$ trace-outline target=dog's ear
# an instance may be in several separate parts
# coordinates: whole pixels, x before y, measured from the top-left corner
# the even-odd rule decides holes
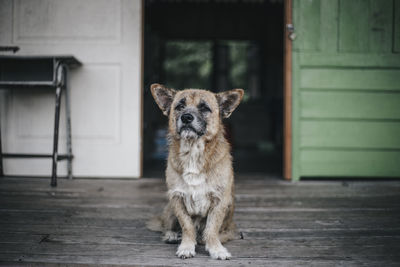
[[[242,89],[235,89],[227,91],[216,94],[216,97],[219,105],[221,117],[224,118],[228,118],[235,109],[239,104],[244,94],[244,90]]]
[[[164,115],[169,116],[170,108],[174,98],[176,91],[172,89],[168,88],[167,89],[164,85],[158,84],[152,84],[150,89],[154,99],[157,104],[162,111]]]

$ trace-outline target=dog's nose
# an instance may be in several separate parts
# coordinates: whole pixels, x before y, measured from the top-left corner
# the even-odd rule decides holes
[[[194,119],[193,115],[189,114],[190,113],[186,113],[182,115],[181,118],[182,122],[186,124],[187,124],[191,123]]]

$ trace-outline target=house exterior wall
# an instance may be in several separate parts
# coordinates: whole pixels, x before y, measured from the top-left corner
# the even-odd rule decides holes
[[[82,67],[71,71],[69,78],[72,118],[73,174],[80,177],[139,177],[141,173],[141,110],[142,83],[141,79],[142,49],[142,1],[116,0],[0,0],[0,45],[15,45],[20,47],[19,55],[73,55],[83,63]],[[14,91],[0,90],[3,151],[11,153],[49,153],[52,149],[52,141],[54,114],[54,92],[47,90],[24,90]],[[51,161],[46,159],[5,159],[5,174],[22,175],[50,175]],[[65,151],[65,105],[62,99],[60,154]],[[60,161],[59,175],[66,174],[66,164]]]
[[[293,0],[293,13],[294,25],[297,37],[293,43],[293,179],[297,180],[303,176],[321,177],[400,177],[400,2],[395,0]]]

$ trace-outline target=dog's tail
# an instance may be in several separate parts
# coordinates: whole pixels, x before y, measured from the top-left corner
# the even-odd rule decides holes
[[[163,226],[162,228],[163,222],[161,216],[156,216],[152,218],[146,223],[146,226],[149,230],[159,232],[163,232]]]

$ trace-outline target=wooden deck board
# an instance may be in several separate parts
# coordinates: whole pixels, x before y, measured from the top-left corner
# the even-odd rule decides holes
[[[244,177],[236,182],[237,204],[235,219],[242,237],[225,244],[234,257],[228,262],[211,260],[202,246],[198,246],[196,258],[184,260],[175,257],[176,245],[161,243],[160,234],[149,231],[145,228],[145,221],[161,210],[166,201],[164,183],[161,179],[123,180],[60,180],[58,188],[51,188],[45,179],[5,178],[0,180],[0,263],[12,266],[30,264],[34,266],[60,266],[66,264],[81,266],[95,266],[99,265],[120,266],[146,265],[151,266],[248,266],[400,266],[400,182],[394,181],[337,182],[331,181],[291,183],[273,179],[248,179]]]

